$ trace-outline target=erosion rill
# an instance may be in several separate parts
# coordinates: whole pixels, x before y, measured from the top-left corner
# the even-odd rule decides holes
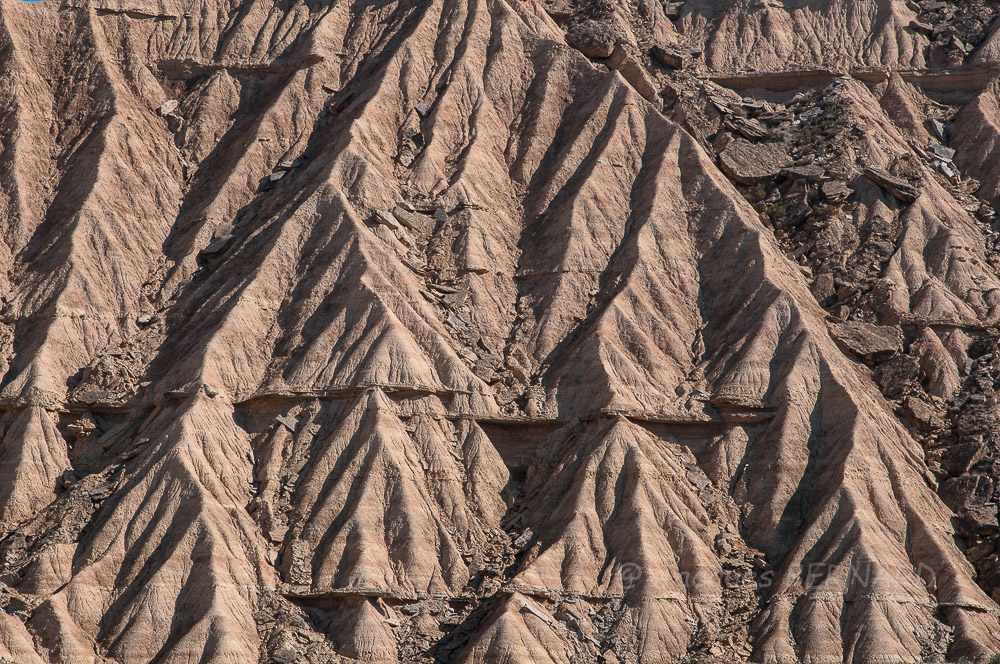
[[[0,659],[4,664],[583,663],[874,663],[988,661],[1000,651],[1000,234],[1000,21],[995,1],[805,0],[547,0],[156,0],[0,0]]]

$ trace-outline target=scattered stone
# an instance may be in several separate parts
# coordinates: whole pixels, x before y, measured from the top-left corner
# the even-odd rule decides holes
[[[923,398],[912,396],[905,398],[904,407],[911,421],[917,426],[925,430],[932,430],[937,429],[943,426],[944,422],[934,406]]]
[[[832,300],[836,295],[834,276],[833,273],[828,272],[817,275],[812,285],[812,291],[818,303],[822,304]]]
[[[279,171],[271,174],[267,177],[268,182],[272,184],[277,182],[284,178],[286,174],[286,171]]]
[[[831,180],[824,183],[821,187],[822,194],[830,203],[839,203],[845,201],[854,191],[840,180]]]
[[[299,653],[288,647],[282,647],[274,652],[271,658],[276,664],[295,664],[301,660]]]
[[[932,25],[913,19],[908,26],[916,32],[926,35],[930,35],[933,33],[934,29]]]
[[[831,336],[841,345],[857,355],[865,359],[873,359],[890,356],[901,351],[903,338],[901,330],[897,327],[891,326],[881,326],[863,322],[847,322],[831,326]]]
[[[812,207],[809,202],[808,194],[804,186],[799,185],[790,191],[784,203],[786,211],[784,218],[779,221],[782,226],[797,226],[807,219],[813,212]]]
[[[166,116],[172,113],[177,109],[179,105],[179,101],[171,99],[165,102],[161,105],[158,112],[162,116]]]
[[[374,220],[378,224],[384,225],[394,230],[398,230],[402,229],[402,226],[391,213],[380,210],[376,210]]]
[[[677,70],[681,70],[688,66],[692,58],[691,53],[685,49],[681,49],[669,46],[654,45],[651,50],[653,56],[658,62],[667,67]]]
[[[552,624],[552,619],[548,617],[545,613],[536,608],[528,602],[525,602],[522,607],[522,610],[526,610],[544,622],[548,624]]]
[[[425,215],[410,211],[405,210],[398,206],[392,210],[392,214],[402,225],[419,234],[426,234],[431,233],[434,229],[434,221]]]
[[[984,505],[968,505],[958,510],[958,529],[968,537],[990,534],[996,532],[998,528],[997,511],[996,506],[988,507]]]
[[[513,547],[517,550],[523,549],[531,540],[534,536],[533,532],[530,528],[526,528],[513,542]]]
[[[944,503],[950,508],[957,512],[967,505],[978,504],[983,504],[991,497],[994,487],[993,481],[987,475],[966,475],[959,477],[953,477],[945,480],[940,486],[939,495]]]
[[[934,162],[937,169],[950,180],[957,181],[960,177],[960,173],[956,167],[950,162],[942,160],[938,160]]]
[[[234,234],[225,234],[212,240],[200,253],[204,256],[215,256],[224,252],[235,238]]]
[[[751,185],[762,183],[774,178],[790,165],[792,159],[781,145],[773,143],[755,144],[743,139],[735,139],[720,152],[719,157],[720,167],[729,177],[740,184]]]
[[[431,283],[429,287],[442,293],[448,294],[457,293],[459,289],[448,286],[441,284],[435,283]]]
[[[920,375],[920,369],[918,359],[908,355],[896,355],[875,369],[874,378],[884,395],[891,399],[900,398],[916,385]]]
[[[942,468],[951,475],[959,475],[967,472],[980,461],[986,457],[988,449],[982,442],[954,445],[943,449],[940,454],[939,462]]]
[[[586,57],[602,59],[610,57],[616,44],[616,36],[614,28],[608,21],[600,20],[585,20],[575,22],[571,25],[567,33],[567,40]]]
[[[293,160],[288,160],[280,162],[276,167],[276,171],[290,171],[299,168],[304,165],[304,160],[301,158]]]
[[[726,122],[734,130],[746,138],[753,141],[757,141],[765,139],[768,135],[768,130],[761,122],[755,119],[749,119],[737,116],[734,116]]]
[[[674,21],[680,17],[680,11],[684,3],[682,2],[667,2],[663,4],[664,13],[667,18]]]
[[[410,257],[405,257],[401,260],[406,266],[414,272],[420,275],[424,274],[424,269],[426,266],[426,264],[418,259]]]
[[[445,210],[441,208],[434,209],[433,218],[436,223],[443,223],[447,222],[448,218],[448,214]]]
[[[823,114],[823,110],[818,106],[814,106],[799,114],[799,120],[807,122],[811,120],[819,117]]]
[[[142,315],[137,318],[137,323],[142,326],[146,326],[151,324],[156,321],[156,317],[152,315]]]
[[[865,168],[864,173],[866,177],[899,200],[904,203],[912,203],[918,198],[919,193],[918,189],[905,180],[892,175],[883,169],[874,165],[870,165]]]
[[[936,139],[942,143],[947,143],[947,130],[945,124],[934,118],[929,118],[926,123],[928,129]]]
[[[947,160],[952,160],[957,151],[953,149],[940,144],[930,144],[930,151],[939,158]]]
[[[430,113],[430,108],[425,102],[421,102],[416,105],[415,109],[419,116],[425,119]]]
[[[294,433],[297,426],[297,422],[295,418],[290,416],[280,415],[275,418],[275,421],[284,426],[289,432]]]
[[[815,180],[822,177],[825,172],[821,166],[811,164],[807,165],[792,166],[782,169],[781,174],[784,178],[802,180]]]
[[[709,100],[716,109],[721,113],[728,115],[732,115],[736,113],[736,108],[733,102],[723,96],[709,93],[708,96]]]

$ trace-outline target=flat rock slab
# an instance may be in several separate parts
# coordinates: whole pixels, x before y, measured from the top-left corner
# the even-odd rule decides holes
[[[655,59],[665,66],[678,70],[683,69],[690,63],[692,56],[688,50],[676,48],[670,46],[654,45],[651,52]]]
[[[880,167],[874,166],[868,166],[865,170],[865,176],[873,182],[902,202],[907,203],[912,203],[919,197],[919,190],[908,182],[898,177],[892,175]]]
[[[902,332],[898,327],[890,326],[881,326],[863,322],[847,322],[832,326],[831,335],[837,342],[859,356],[868,359],[890,356],[901,351],[903,338]]]
[[[797,179],[801,180],[818,179],[823,177],[825,173],[824,169],[817,165],[809,165],[793,166],[783,169],[781,174],[788,179]]]
[[[828,201],[836,203],[844,201],[853,193],[852,189],[842,182],[838,180],[831,180],[821,185],[821,190],[824,196]]]
[[[768,181],[776,177],[786,168],[791,165],[792,160],[781,144],[773,143],[755,144],[743,139],[735,139],[728,144],[719,155],[720,168],[733,180],[743,185],[753,185]]]

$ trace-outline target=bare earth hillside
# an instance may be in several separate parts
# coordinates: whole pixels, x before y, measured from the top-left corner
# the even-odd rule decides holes
[[[118,0],[0,0],[0,662],[7,664],[294,664],[353,663],[557,664],[985,662],[1000,651],[1000,167],[1000,6],[992,0]]]

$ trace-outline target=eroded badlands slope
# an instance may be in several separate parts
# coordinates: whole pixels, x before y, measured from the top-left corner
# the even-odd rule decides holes
[[[995,6],[941,7],[878,0],[786,3],[541,2],[534,0],[93,2],[0,3],[0,660],[19,663],[470,662],[913,662],[984,658],[1000,651],[996,495],[999,287],[993,206],[1000,203],[1000,93]]]

